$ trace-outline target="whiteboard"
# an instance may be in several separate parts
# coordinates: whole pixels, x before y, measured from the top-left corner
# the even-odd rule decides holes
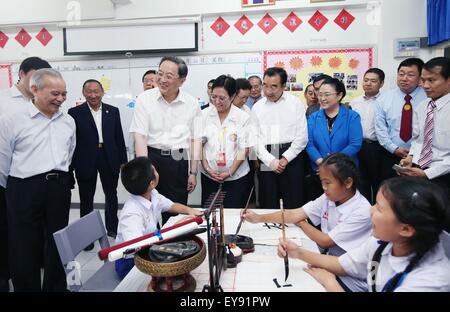
[[[130,140],[128,132],[133,114],[133,105],[129,105],[143,91],[142,84],[142,76],[148,69],[157,69],[161,57],[149,57],[145,58],[115,59],[64,61],[50,62],[51,66],[60,71],[66,82],[68,92],[66,101],[62,106],[62,110],[66,112],[80,100],[84,102],[82,94],[82,84],[88,79],[96,79],[100,81],[109,81],[110,85],[103,98],[103,102],[118,107],[120,112],[125,141],[128,149]],[[204,102],[208,102],[206,90],[208,81],[217,77],[222,74],[228,74],[236,78],[245,77],[255,74],[262,75],[262,54],[258,52],[252,53],[239,53],[187,56],[180,56],[188,65],[188,74],[186,82],[182,85],[182,89]],[[189,196],[189,205],[200,205],[201,200],[200,177],[198,178],[196,191]],[[119,203],[123,203],[129,196],[119,182],[118,194]],[[105,202],[101,186],[98,184],[94,202]],[[78,190],[72,193],[72,202],[78,202]],[[14,64],[13,69],[13,76],[17,77],[19,64]]]

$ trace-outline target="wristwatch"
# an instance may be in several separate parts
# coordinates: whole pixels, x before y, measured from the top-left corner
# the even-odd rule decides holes
[[[189,175],[192,175],[197,176],[198,172],[199,171],[195,172],[194,172],[190,170],[189,173]]]

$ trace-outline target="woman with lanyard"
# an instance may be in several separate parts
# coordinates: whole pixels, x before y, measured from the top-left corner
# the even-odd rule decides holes
[[[346,94],[345,86],[342,82],[334,78],[327,78],[322,83],[319,90],[318,98],[321,108],[320,110],[310,115],[308,119],[308,143],[306,149],[308,155],[311,161],[311,165],[313,172],[318,172],[318,167],[326,156],[339,152],[350,156],[357,165],[358,163],[357,154],[361,147],[362,143],[362,129],[359,114],[349,109],[341,103]],[[311,189],[309,191],[312,200],[320,196],[323,192],[318,175],[313,175],[313,181],[309,181]]]
[[[450,261],[446,256],[440,237],[448,225],[449,211],[445,204],[443,194],[430,182],[418,177],[396,177],[383,182],[377,194],[376,203],[371,209],[371,217],[373,225],[373,236],[360,246],[339,257],[330,256],[317,254],[298,247],[293,241],[281,241],[278,251],[280,256],[284,257],[287,251],[289,257],[300,259],[310,264],[306,270],[329,291],[343,291],[334,274],[342,276],[351,276],[357,278],[367,278],[369,286],[368,290],[374,292],[402,292],[437,291],[446,292],[450,291]]]
[[[232,104],[236,91],[236,80],[229,76],[221,75],[213,82],[211,98],[212,105],[202,111],[203,119],[203,140],[201,177],[202,195],[202,206],[204,206],[210,195],[218,190],[221,183],[222,185],[222,190],[226,192],[224,203],[224,208],[239,208],[244,207],[250,191],[249,166],[246,159],[249,149],[248,139],[249,115]]]

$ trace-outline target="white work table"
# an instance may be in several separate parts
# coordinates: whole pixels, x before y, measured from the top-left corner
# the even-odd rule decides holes
[[[234,268],[229,268],[221,273],[220,284],[224,291],[229,292],[321,292],[325,290],[316,280],[302,269],[307,265],[298,259],[289,259],[289,278],[284,282],[285,269],[283,259],[277,256],[277,246],[282,233],[281,229],[274,227],[270,224],[270,229],[263,224],[252,224],[248,222],[243,222],[239,235],[250,236],[254,242],[256,250],[252,253],[244,254],[240,263]],[[146,290],[152,277],[134,267],[114,291],[121,292],[141,292]],[[306,236],[299,227],[288,223],[286,230],[286,238],[295,240],[300,245],[309,250],[318,252],[317,245]],[[209,277],[208,254],[201,265],[191,272],[197,283],[195,291],[202,291],[204,285],[209,283]],[[224,209],[225,234],[234,234],[240,219],[240,209]],[[290,284],[293,286],[278,288],[274,282],[275,277],[280,285]],[[258,213],[267,213],[275,211],[267,209],[254,209]],[[176,222],[176,218],[171,218],[164,227],[168,226]],[[199,235],[207,245],[206,233]]]

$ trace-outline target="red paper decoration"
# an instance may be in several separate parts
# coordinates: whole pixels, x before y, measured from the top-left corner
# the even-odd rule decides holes
[[[268,13],[258,22],[258,26],[267,34],[277,25],[277,23]]]
[[[308,23],[315,29],[319,32],[325,25],[328,21],[328,20],[321,12],[317,10],[314,14],[309,20]]]
[[[218,17],[215,22],[211,25],[211,29],[219,36],[221,37],[229,28],[230,26],[222,17]]]
[[[244,35],[253,27],[253,24],[244,14],[234,25],[236,29],[238,29],[241,34]]]
[[[36,37],[38,41],[40,41],[43,46],[46,46],[51,39],[53,38],[51,34],[47,31],[45,27],[41,29],[41,30]]]
[[[15,40],[24,47],[27,45],[32,38],[27,31],[26,31],[22,28],[20,32],[16,35]]]
[[[285,27],[292,32],[293,32],[299,27],[302,22],[302,20],[293,12],[291,12],[282,22]]]
[[[0,47],[3,48],[4,48],[4,47],[9,39],[9,37],[7,35],[0,31]]]
[[[338,25],[344,30],[348,30],[346,29],[352,24],[355,19],[355,17],[348,12],[344,8],[335,19],[334,22]]]

